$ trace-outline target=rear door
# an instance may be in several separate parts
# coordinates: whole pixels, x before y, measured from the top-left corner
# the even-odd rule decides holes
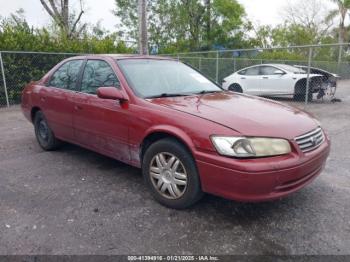
[[[239,81],[242,87],[244,93],[250,94],[253,95],[260,95],[261,93],[260,87],[260,83],[259,66],[254,66],[256,67],[251,67],[241,71],[238,73]]]
[[[62,65],[53,73],[45,87],[41,88],[39,96],[41,105],[40,106],[51,128],[57,137],[65,140],[72,141],[73,139],[73,115],[74,99],[76,95],[78,78],[84,60],[81,59],[77,60],[72,60],[68,61]]]
[[[106,99],[97,98],[97,89],[100,87],[108,87],[121,88],[119,81],[112,67],[107,61],[99,59],[91,59],[86,62],[82,76],[81,83],[81,88],[75,100],[74,112],[74,121],[75,139],[82,145],[104,154],[111,156],[122,161],[129,161],[130,157],[128,145],[128,109],[122,107],[119,101]]]

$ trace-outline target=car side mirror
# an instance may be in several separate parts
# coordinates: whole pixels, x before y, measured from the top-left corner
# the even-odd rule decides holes
[[[285,73],[281,70],[276,70],[275,72],[274,70],[274,75],[284,75]]]
[[[127,98],[126,98],[121,90],[115,87],[99,87],[97,90],[97,96],[102,99],[118,100],[123,101],[127,101]]]

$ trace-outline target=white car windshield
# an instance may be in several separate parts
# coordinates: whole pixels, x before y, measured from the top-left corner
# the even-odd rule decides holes
[[[182,96],[202,93],[221,92],[222,89],[202,75],[190,67],[180,62],[171,60],[141,59],[122,59],[117,61],[119,66],[123,72],[130,86],[137,95],[144,98],[148,98],[174,96]]]

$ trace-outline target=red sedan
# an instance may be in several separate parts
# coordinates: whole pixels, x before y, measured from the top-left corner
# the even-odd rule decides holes
[[[265,201],[280,198],[298,190],[311,182],[323,169],[330,150],[330,140],[316,119],[301,110],[261,98],[225,91],[190,67],[178,61],[156,57],[107,55],[109,56],[81,56],[64,60],[43,77],[40,81],[29,84],[23,91],[22,108],[24,114],[34,125],[36,137],[40,146],[45,150],[55,150],[62,141],[73,143],[142,169],[144,178],[154,197],[162,204],[172,208],[185,208],[193,204],[201,198],[204,192],[239,201]]]

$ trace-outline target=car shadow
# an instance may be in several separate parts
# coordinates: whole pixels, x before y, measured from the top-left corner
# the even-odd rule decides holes
[[[71,144],[65,144],[60,150],[54,153],[64,154],[73,159],[73,163],[83,163],[82,166],[88,164],[90,178],[86,179],[92,184],[98,179],[100,186],[100,195],[113,195],[113,199],[102,197],[98,203],[106,216],[125,212],[130,220],[135,220],[145,226],[144,231],[151,230],[158,224],[164,225],[164,230],[170,230],[178,236],[186,235],[186,241],[193,243],[200,243],[201,236],[208,237],[211,233],[217,236],[218,232],[226,232],[222,237],[245,239],[249,244],[252,253],[256,252],[267,255],[276,254],[288,254],[289,250],[283,243],[277,242],[268,235],[272,232],[282,239],[284,234],[288,234],[288,224],[297,225],[303,222],[299,220],[307,214],[314,215],[316,203],[322,204],[323,199],[318,195],[325,185],[321,183],[314,187],[304,189],[285,198],[269,202],[255,203],[242,203],[207,194],[197,203],[191,207],[183,210],[173,210],[161,205],[153,199],[143,180],[141,170],[105,156]],[[77,172],[71,174],[80,177],[81,173]],[[109,207],[105,211],[105,206]],[[193,232],[188,234],[183,232]]]
[[[195,213],[198,218],[206,220],[209,211],[215,217],[231,223],[236,223],[242,226],[249,226],[265,217],[272,217],[277,213],[281,215],[290,213],[289,208],[299,205],[301,209],[303,205],[309,205],[311,200],[308,197],[307,188],[282,199],[268,202],[252,203],[246,203],[238,202],[207,194],[196,204],[188,209],[180,210],[175,210],[178,216]],[[144,202],[146,206],[150,204],[152,209],[156,206],[163,210],[168,210],[170,214],[174,214],[172,210],[162,206],[153,200],[143,180],[141,169],[136,168],[116,160],[97,153],[69,143],[63,145],[58,152],[71,155],[77,162],[88,162],[89,167],[96,169],[96,173],[100,176],[106,176],[117,184],[122,179],[131,188],[136,190],[135,194],[140,194],[139,198],[152,200]]]

